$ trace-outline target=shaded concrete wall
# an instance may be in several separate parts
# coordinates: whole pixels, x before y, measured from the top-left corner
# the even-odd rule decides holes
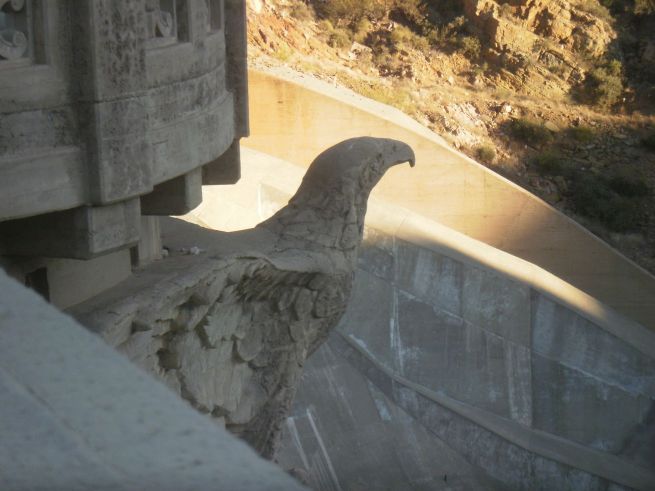
[[[245,144],[249,147],[306,167],[320,151],[345,138],[364,135],[392,137],[410,143],[417,155],[416,172],[401,179],[396,169],[376,189],[373,196],[403,207],[499,249],[538,265],[624,314],[651,328],[655,328],[655,278],[543,201],[452,149],[436,135],[396,110],[306,77],[301,78],[285,73],[268,74],[250,71],[251,114],[251,136]]]
[[[304,466],[321,489],[358,489],[356,477],[384,466],[390,479],[428,480],[427,489],[441,489],[437,474],[454,472],[467,489],[489,489],[487,479],[498,480],[513,489],[651,489],[655,484],[651,464],[655,457],[655,337],[653,333],[536,266],[405,211],[373,199],[367,218],[368,228],[348,312],[327,346],[311,359],[299,391],[281,461],[289,467]],[[187,218],[212,228],[249,227],[282,206],[302,177],[302,169],[252,151],[243,152],[248,171],[236,189],[205,188],[205,203]],[[419,423],[436,441],[430,444],[400,439],[393,445],[385,432],[411,431],[406,418]],[[415,462],[413,471],[399,455],[437,452],[449,465],[428,472]],[[212,212],[215,207],[225,210],[224,218]],[[463,466],[453,455],[465,458],[470,467]],[[380,408],[389,403],[389,420]]]

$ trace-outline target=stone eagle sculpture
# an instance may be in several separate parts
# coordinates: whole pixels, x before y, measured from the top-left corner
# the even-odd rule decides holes
[[[358,249],[362,236],[369,193],[391,166],[405,162],[414,165],[415,158],[410,146],[395,140],[364,137],[344,141],[323,152],[311,164],[298,190],[287,206],[253,229],[234,233],[205,231],[207,253],[199,256],[180,256],[173,262],[168,258],[137,274],[132,292],[128,287],[120,299],[109,295],[104,304],[73,313],[85,324],[99,333],[137,363],[161,377],[195,407],[223,421],[228,429],[244,438],[263,456],[273,458],[281,426],[289,409],[305,359],[322,343],[344,313],[351,290]],[[157,281],[147,282],[148,275],[154,275]]]

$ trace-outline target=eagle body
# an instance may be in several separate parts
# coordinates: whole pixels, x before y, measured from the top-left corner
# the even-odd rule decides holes
[[[164,261],[137,275],[133,289],[122,296],[110,295],[78,311],[76,316],[133,360],[160,377],[201,412],[208,413],[249,443],[264,457],[273,458],[282,424],[289,410],[305,359],[320,346],[345,312],[352,286],[358,248],[362,239],[366,205],[370,192],[390,166],[405,162],[414,163],[414,154],[406,144],[393,140],[364,137],[347,140],[328,149],[312,162],[298,190],[287,206],[253,229],[232,233],[192,229],[193,225],[177,223],[177,227],[186,227],[190,233],[201,234],[206,254],[198,256],[178,256],[176,262]]]

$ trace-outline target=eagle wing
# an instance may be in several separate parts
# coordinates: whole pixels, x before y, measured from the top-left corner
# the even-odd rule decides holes
[[[294,253],[285,257],[280,254],[256,254],[209,257],[180,256],[181,264],[174,272],[160,275],[157,282],[143,281],[147,286],[102,307],[94,304],[92,316],[80,319],[89,327],[102,326],[100,334],[135,362],[161,378],[199,411],[209,414],[245,439],[263,456],[273,457],[279,431],[290,406],[305,359],[327,336],[331,328],[337,324],[345,309],[351,285],[351,274],[332,269],[319,254],[305,253],[301,255]]]

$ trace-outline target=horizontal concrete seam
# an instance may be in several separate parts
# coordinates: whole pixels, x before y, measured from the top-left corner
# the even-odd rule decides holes
[[[575,366],[561,359],[549,356],[543,352],[532,348],[530,352],[536,354],[547,360],[554,362],[569,369],[579,373],[612,388],[620,390],[634,396],[642,396],[652,400],[655,404],[655,392],[648,393],[642,390],[632,390],[620,385],[616,382],[609,381],[578,366]]]
[[[413,222],[412,228],[428,234],[418,245],[416,238],[410,237],[409,230],[400,230],[398,234],[405,234],[401,239],[419,248],[432,251],[473,267],[488,269],[513,281],[527,286],[557,303],[576,312],[586,319],[650,357],[655,359],[655,333],[633,320],[627,318],[602,302],[539,266],[449,229],[450,235],[457,234],[458,243],[438,242],[444,227],[421,217],[420,223]],[[473,251],[473,245],[488,251],[492,251],[511,263],[511,267],[499,267],[497,263],[480,252]],[[601,310],[602,315],[580,305],[580,301],[573,299],[571,293],[581,296]],[[548,280],[557,282],[571,292],[568,297],[557,293],[561,290],[547,286]],[[519,266],[525,271],[517,273]],[[435,243],[425,244],[433,239]]]
[[[340,336],[355,350],[389,378],[504,439],[533,453],[568,466],[573,467],[623,485],[646,491],[653,489],[655,482],[655,473],[612,455],[586,447],[538,430],[527,428],[481,409],[456,400],[444,394],[440,394],[408,380],[392,371],[360,347],[355,340],[339,332]],[[619,467],[623,471],[621,476],[611,470]]]

